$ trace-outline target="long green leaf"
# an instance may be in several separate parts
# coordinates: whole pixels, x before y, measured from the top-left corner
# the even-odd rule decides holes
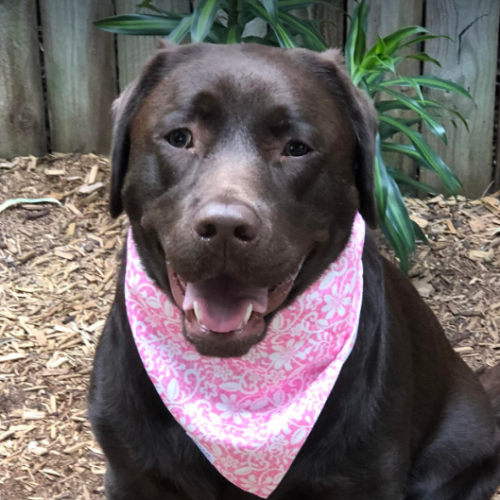
[[[430,244],[425,234],[422,229],[417,223],[412,220],[412,224],[416,238],[420,240],[426,244],[426,245],[430,245]]]
[[[375,103],[375,107],[379,113],[384,113],[391,110],[402,109],[408,109],[405,103],[398,100],[380,100]],[[421,101],[419,99],[418,104],[424,108],[443,108],[443,106],[436,102],[431,100],[427,100]]]
[[[303,35],[305,35],[311,44],[310,49],[319,51],[323,51],[327,49],[327,46],[321,35],[316,28],[305,20],[301,20],[294,16],[293,15],[281,12],[279,15],[279,19],[296,30]]]
[[[427,53],[423,52],[422,53],[418,53],[409,55],[404,58],[407,59],[413,59],[423,61],[431,62],[435,64],[440,67],[442,67],[441,63],[437,60],[431,57],[427,54]]]
[[[288,48],[297,48],[298,45],[293,38],[288,32],[284,26],[277,24],[274,28],[277,37],[279,41],[281,47]]]
[[[257,17],[262,19],[272,26],[274,28],[276,24],[267,11],[260,2],[252,0],[245,0],[245,4],[249,7],[250,11]]]
[[[392,137],[401,131],[397,128],[382,122],[379,125],[379,132],[382,140],[388,139]],[[421,122],[423,120],[419,117],[414,118],[395,118],[400,122],[409,127]]]
[[[333,10],[337,10],[345,12],[343,9],[330,3],[326,1],[314,0],[278,0],[278,9],[283,12],[305,8],[315,5],[322,5],[327,7]]]
[[[261,1],[265,8],[271,18],[276,24],[278,21],[278,0],[261,0]]]
[[[399,46],[399,50],[407,46],[425,41],[440,38],[445,38],[449,40],[453,40],[448,36],[444,35],[424,35],[415,38]]]
[[[163,11],[152,5],[150,5],[150,2],[143,2],[143,3],[136,6],[136,13],[139,13],[141,9],[146,9],[150,10],[159,14],[163,14]]]
[[[402,144],[388,141],[383,141],[381,147],[383,152],[392,152],[404,155],[417,162],[421,165],[429,169],[431,169],[424,158],[422,156],[415,148],[413,145]]]
[[[361,1],[354,10],[351,18],[350,27],[347,38],[345,48],[345,59],[348,70],[351,75],[355,74],[358,66],[364,58],[366,49],[366,28],[369,9],[364,0]]]
[[[460,112],[445,106],[433,100],[425,99],[423,101],[419,99],[418,104],[424,108],[437,109],[444,109],[451,113],[459,119],[465,127],[468,132],[469,128],[467,121]],[[395,100],[380,100],[375,103],[375,107],[379,113],[384,113],[391,110],[400,109],[408,109],[406,104],[400,102]]]
[[[167,36],[177,27],[183,16],[175,15],[161,16],[142,14],[129,14],[123,15],[115,16],[100,20],[93,23],[93,25],[105,31],[117,34],[132,35],[146,35]]]
[[[284,12],[291,10],[306,8],[313,5],[317,3],[315,0],[279,0],[278,7],[279,11]]]
[[[159,14],[164,14],[165,12],[153,5],[152,6],[152,2],[155,0],[146,0],[141,3],[137,5],[136,6],[136,14],[137,12],[138,14],[141,9],[146,9],[150,10]]]
[[[385,87],[396,86],[410,86],[412,82],[420,86],[456,93],[472,100],[472,96],[461,86],[453,82],[430,75],[422,75],[422,76],[398,78],[393,80],[385,81],[381,85]]]
[[[468,132],[470,132],[467,120],[465,119],[461,113],[455,110],[448,108],[444,108],[446,109],[451,113],[457,117],[462,123],[465,127]]]
[[[400,29],[394,32],[383,38],[385,45],[387,55],[391,55],[395,53],[398,48],[401,41],[410,36],[420,33],[431,33],[427,29],[421,26],[408,26]]]
[[[241,39],[241,28],[238,24],[234,24],[229,26],[227,33],[226,44],[233,44],[240,43]]]
[[[177,26],[168,36],[168,40],[174,43],[179,44],[183,41],[190,31],[193,19],[193,15],[188,15],[181,20]]]
[[[388,197],[385,222],[392,225],[400,236],[409,254],[415,252],[415,236],[407,208],[398,186],[392,177],[388,175]]]
[[[383,234],[394,250],[400,262],[400,268],[402,272],[406,274],[408,271],[408,250],[405,245],[404,242],[395,229],[392,224],[382,221],[381,220],[379,224]]]
[[[411,177],[402,171],[394,168],[389,167],[387,170],[390,176],[399,184],[404,184],[423,191],[428,193],[432,195],[436,195],[437,191],[430,186]]]
[[[380,62],[381,65],[388,70],[394,73],[396,72],[395,65],[393,58],[391,56],[384,54],[379,54],[377,57]]]
[[[379,54],[384,54],[388,56],[391,56],[398,50],[400,42],[406,38],[415,34],[424,32],[429,33],[428,29],[418,26],[410,26],[398,30],[383,38],[378,37],[377,43],[374,44],[368,51],[366,55],[367,57]]]
[[[377,209],[381,219],[385,218],[387,203],[387,178],[388,176],[381,150],[381,145],[380,136],[377,134],[374,168],[374,192],[377,205]]]
[[[202,42],[206,37],[210,31],[214,22],[222,0],[201,0],[195,9],[193,15],[193,19],[191,27],[191,38],[192,42],[197,43]]]
[[[424,122],[434,134],[438,136],[446,145],[447,143],[446,131],[443,126],[436,121],[432,116],[427,113],[423,107],[414,99],[394,91],[388,88],[380,86],[376,86],[375,89],[386,93],[396,100],[406,104],[407,108],[417,113],[422,118]]]
[[[415,247],[415,235],[407,209],[398,187],[388,172],[381,154],[381,145],[380,138],[377,136],[375,166],[376,170],[375,181],[375,191],[378,210],[380,217],[379,224],[384,234],[396,252],[399,259],[402,270],[406,273],[408,264],[408,254],[414,253]],[[381,189],[385,189],[385,193],[378,193]],[[385,197],[385,201],[379,201]]]
[[[459,180],[451,170],[431,147],[420,133],[408,127],[393,117],[386,115],[381,115],[378,119],[382,122],[393,126],[406,135],[415,148],[422,156],[431,170],[435,172],[443,182],[451,194],[456,195],[458,191],[462,186]]]
[[[255,0],[245,0],[247,6],[249,7],[256,17],[258,17],[262,19],[271,25],[278,41],[281,47],[288,48],[294,48],[299,47],[293,38],[293,37],[287,30],[284,26],[279,23],[275,23],[267,11],[260,2],[256,2]]]

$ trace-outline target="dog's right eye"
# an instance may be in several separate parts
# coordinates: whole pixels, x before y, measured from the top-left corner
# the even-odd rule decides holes
[[[190,131],[186,129],[178,129],[171,132],[166,136],[166,140],[173,146],[177,148],[187,148],[191,146],[192,142],[192,135]]]

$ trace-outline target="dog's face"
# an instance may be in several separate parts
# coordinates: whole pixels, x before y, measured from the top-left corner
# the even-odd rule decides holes
[[[116,217],[125,207],[145,269],[184,312],[184,334],[200,353],[213,356],[242,356],[263,337],[272,314],[312,283],[341,252],[349,237],[355,212],[359,209],[369,224],[375,224],[372,178],[375,121],[371,104],[351,85],[335,50],[320,55],[303,50],[283,50],[250,45],[236,46],[192,45],[161,50],[118,100],[115,109],[111,211]]]

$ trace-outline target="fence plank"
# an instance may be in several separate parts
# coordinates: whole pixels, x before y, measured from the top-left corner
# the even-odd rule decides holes
[[[460,178],[469,197],[476,197],[481,195],[491,181],[491,169],[495,88],[499,15],[500,2],[496,0],[441,0],[437,2],[427,2],[427,28],[437,34],[447,34],[455,41],[433,40],[427,44],[426,51],[441,62],[443,68],[431,67],[426,63],[424,72],[452,80],[464,86],[474,97],[475,103],[454,94],[430,90],[427,94],[446,105],[459,111],[469,120],[470,134],[459,123],[458,130],[448,126],[448,148],[425,130],[425,135],[431,144]],[[421,176],[424,181],[442,190],[442,185],[426,171],[422,171]]]
[[[119,79],[120,91],[124,89],[126,85],[138,75],[142,66],[154,52],[157,43],[160,37],[142,36],[133,36],[117,35],[118,51]],[[155,6],[167,12],[186,13],[190,12],[190,4],[189,0],[160,0],[155,2]],[[134,13],[138,0],[116,0],[116,15]],[[148,13],[145,9],[142,13]]]
[[[68,152],[95,152],[104,153],[109,152],[111,124],[111,104],[116,94],[115,63],[113,38],[91,25],[94,20],[113,15],[113,0],[81,0],[77,1],[57,0],[40,0],[47,83],[48,105],[52,147],[53,151]]]
[[[3,0],[0,5],[0,157],[7,158],[17,155],[26,155],[30,154],[39,155],[46,152],[46,136],[41,77],[36,10],[36,3],[31,0]]]
[[[377,42],[377,35],[383,37],[405,26],[422,25],[423,19],[423,0],[372,0],[369,2],[370,10],[368,21],[367,46],[370,47]],[[385,160],[388,166],[393,166],[397,167],[408,174],[414,176],[416,172],[416,167],[413,161],[403,155],[389,154],[384,154]],[[420,72],[420,65],[419,61],[411,59],[407,59],[398,66],[398,71],[403,75],[418,75]],[[412,46],[405,49],[404,56],[418,51],[418,47]],[[408,87],[400,89],[402,93],[409,95],[414,95],[414,90]],[[394,112],[393,116],[413,116],[411,112]],[[356,4],[353,0],[349,0],[349,12],[352,13]],[[396,142],[401,142],[408,143],[405,137],[403,140],[399,133],[395,138]]]
[[[330,48],[339,48],[344,46],[345,35],[344,30],[344,0],[332,0],[330,3],[334,8],[321,4],[314,5],[311,10],[311,19],[321,19],[323,21],[319,26],[319,30]]]

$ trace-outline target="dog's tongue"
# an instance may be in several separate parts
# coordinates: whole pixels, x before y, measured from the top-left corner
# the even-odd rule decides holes
[[[223,333],[237,330],[247,318],[249,306],[252,305],[252,311],[264,314],[267,308],[268,296],[267,288],[252,287],[244,284],[232,278],[221,276],[198,283],[188,283],[182,307],[184,311],[194,309],[196,304],[196,312],[199,322],[211,331]]]

